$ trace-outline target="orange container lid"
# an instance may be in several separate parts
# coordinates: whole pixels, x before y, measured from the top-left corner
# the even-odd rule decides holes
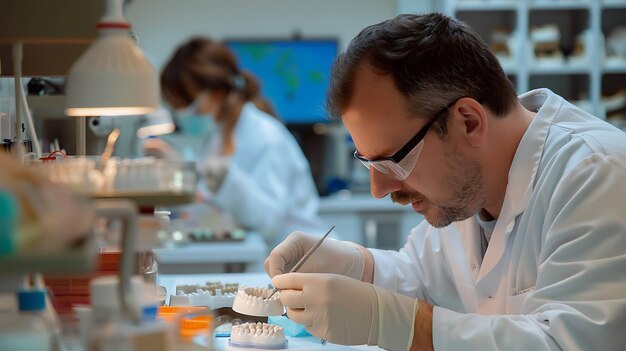
[[[184,314],[190,314],[182,318],[179,327],[179,336],[185,340],[189,340],[198,335],[204,333],[209,333],[212,329],[213,319],[214,317],[210,315],[193,315],[194,312],[205,311],[207,307],[195,306],[160,306],[158,312],[158,317],[169,323],[174,323]]]

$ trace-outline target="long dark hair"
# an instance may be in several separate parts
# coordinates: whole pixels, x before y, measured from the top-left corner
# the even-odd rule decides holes
[[[176,107],[184,107],[193,102],[198,93],[205,91],[221,91],[227,93],[225,103],[217,118],[221,120],[227,120],[236,119],[244,102],[251,101],[260,109],[270,114],[275,115],[270,103],[260,96],[261,86],[259,81],[250,73],[239,68],[237,58],[233,52],[222,43],[205,37],[195,37],[178,47],[166,65],[161,74],[161,85],[163,96],[169,103]]]

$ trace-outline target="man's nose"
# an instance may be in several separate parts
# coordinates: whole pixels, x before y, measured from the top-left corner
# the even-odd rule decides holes
[[[396,191],[401,189],[401,181],[396,180],[389,174],[382,173],[378,171],[373,167],[370,167],[370,190],[373,197],[378,198],[382,198],[391,192]]]

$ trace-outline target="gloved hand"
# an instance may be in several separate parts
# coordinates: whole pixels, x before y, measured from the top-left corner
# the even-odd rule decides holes
[[[214,194],[218,190],[228,171],[230,157],[218,156],[215,155],[199,163],[197,167],[199,175],[205,180],[208,187]]]
[[[348,345],[369,344],[392,350],[408,350],[413,338],[413,323],[419,307],[418,300],[366,283],[343,276],[332,274],[292,273],[273,277],[272,284],[281,290],[280,299],[287,308],[287,315],[293,321],[304,325],[311,334],[334,343]]]
[[[351,277],[355,279],[360,280],[363,274],[365,263],[365,259],[364,255],[356,244],[346,241],[340,241],[328,238],[321,245],[298,270],[298,272],[319,273],[332,273]],[[272,277],[289,271],[306,253],[310,248],[316,244],[320,237],[318,237],[300,232],[293,232],[282,242],[273,249],[264,263],[265,269],[269,276]]]
[[[159,159],[163,159],[177,161],[182,159],[182,157],[174,147],[167,142],[161,139],[157,138],[149,138],[143,140],[142,147],[144,156],[151,156]]]

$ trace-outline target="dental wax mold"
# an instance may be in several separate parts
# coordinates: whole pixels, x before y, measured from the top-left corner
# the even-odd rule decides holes
[[[229,284],[213,283],[207,282],[205,286],[199,285],[180,285],[176,287],[176,295],[170,295],[170,306],[206,306],[213,309],[228,307],[232,307],[235,299],[238,284]]]
[[[246,323],[238,325],[234,325],[232,328],[231,335],[229,341],[229,345],[234,347],[263,349],[283,349],[287,347],[287,343],[283,328],[279,326],[259,322],[257,323]]]
[[[270,299],[266,298],[271,295],[273,291],[272,289],[257,287],[241,287],[237,293],[232,307],[234,311],[243,314],[253,316],[278,316],[284,314],[284,307],[279,299],[280,292],[275,293]]]

